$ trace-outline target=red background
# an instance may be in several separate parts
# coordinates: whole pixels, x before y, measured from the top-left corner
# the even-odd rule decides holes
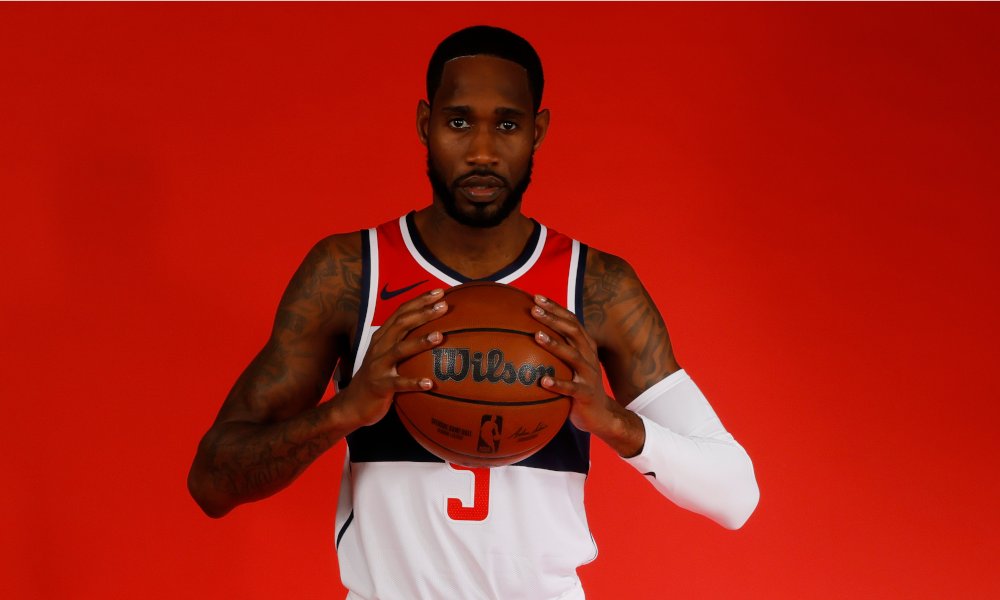
[[[671,504],[597,442],[586,502],[600,557],[579,570],[591,598],[988,598],[1000,594],[997,335],[1000,106],[1000,11],[996,4],[680,5],[65,5],[4,3],[0,8],[0,304],[4,474],[0,493],[0,595],[10,598],[342,598],[334,548],[334,512],[344,446],[327,453],[287,491],[214,522],[201,514],[184,487],[194,449],[236,377],[265,341],[282,288],[310,246],[324,235],[372,226],[430,201],[413,120],[428,59],[438,41],[464,25],[487,23],[509,27],[534,43],[544,62],[552,121],[524,212],[633,264],[666,316],[678,356],[755,462],[761,504],[744,528],[733,533]]]

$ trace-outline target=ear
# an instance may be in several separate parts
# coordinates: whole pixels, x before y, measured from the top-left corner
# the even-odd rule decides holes
[[[428,134],[431,111],[430,107],[426,101],[422,99],[418,101],[416,121],[418,137],[420,141],[425,147],[428,146],[429,140]]]
[[[535,116],[534,125],[534,142],[533,147],[534,151],[538,151],[546,135],[550,122],[550,113],[548,109],[543,109]]]

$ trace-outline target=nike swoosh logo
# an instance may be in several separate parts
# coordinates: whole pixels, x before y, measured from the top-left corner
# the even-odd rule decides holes
[[[380,300],[386,301],[415,288],[427,282],[429,280],[425,280],[397,290],[391,291],[387,291],[388,284],[385,285],[380,293]]]

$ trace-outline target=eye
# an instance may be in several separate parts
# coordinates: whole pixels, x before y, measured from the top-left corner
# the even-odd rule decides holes
[[[511,121],[504,121],[500,123],[499,128],[503,131],[512,131],[518,127],[518,125]]]
[[[463,118],[454,118],[450,120],[449,119],[448,123],[451,127],[457,129],[461,129],[468,128],[469,124],[467,120]]]

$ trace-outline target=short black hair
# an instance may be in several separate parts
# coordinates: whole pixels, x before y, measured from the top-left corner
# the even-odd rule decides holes
[[[533,107],[536,115],[540,108],[544,84],[543,70],[539,56],[527,40],[505,29],[481,25],[466,28],[452,34],[439,44],[431,58],[426,77],[428,103],[432,103],[434,95],[441,84],[445,64],[455,58],[478,55],[488,55],[514,62],[525,68],[528,76],[529,90],[533,99]]]

